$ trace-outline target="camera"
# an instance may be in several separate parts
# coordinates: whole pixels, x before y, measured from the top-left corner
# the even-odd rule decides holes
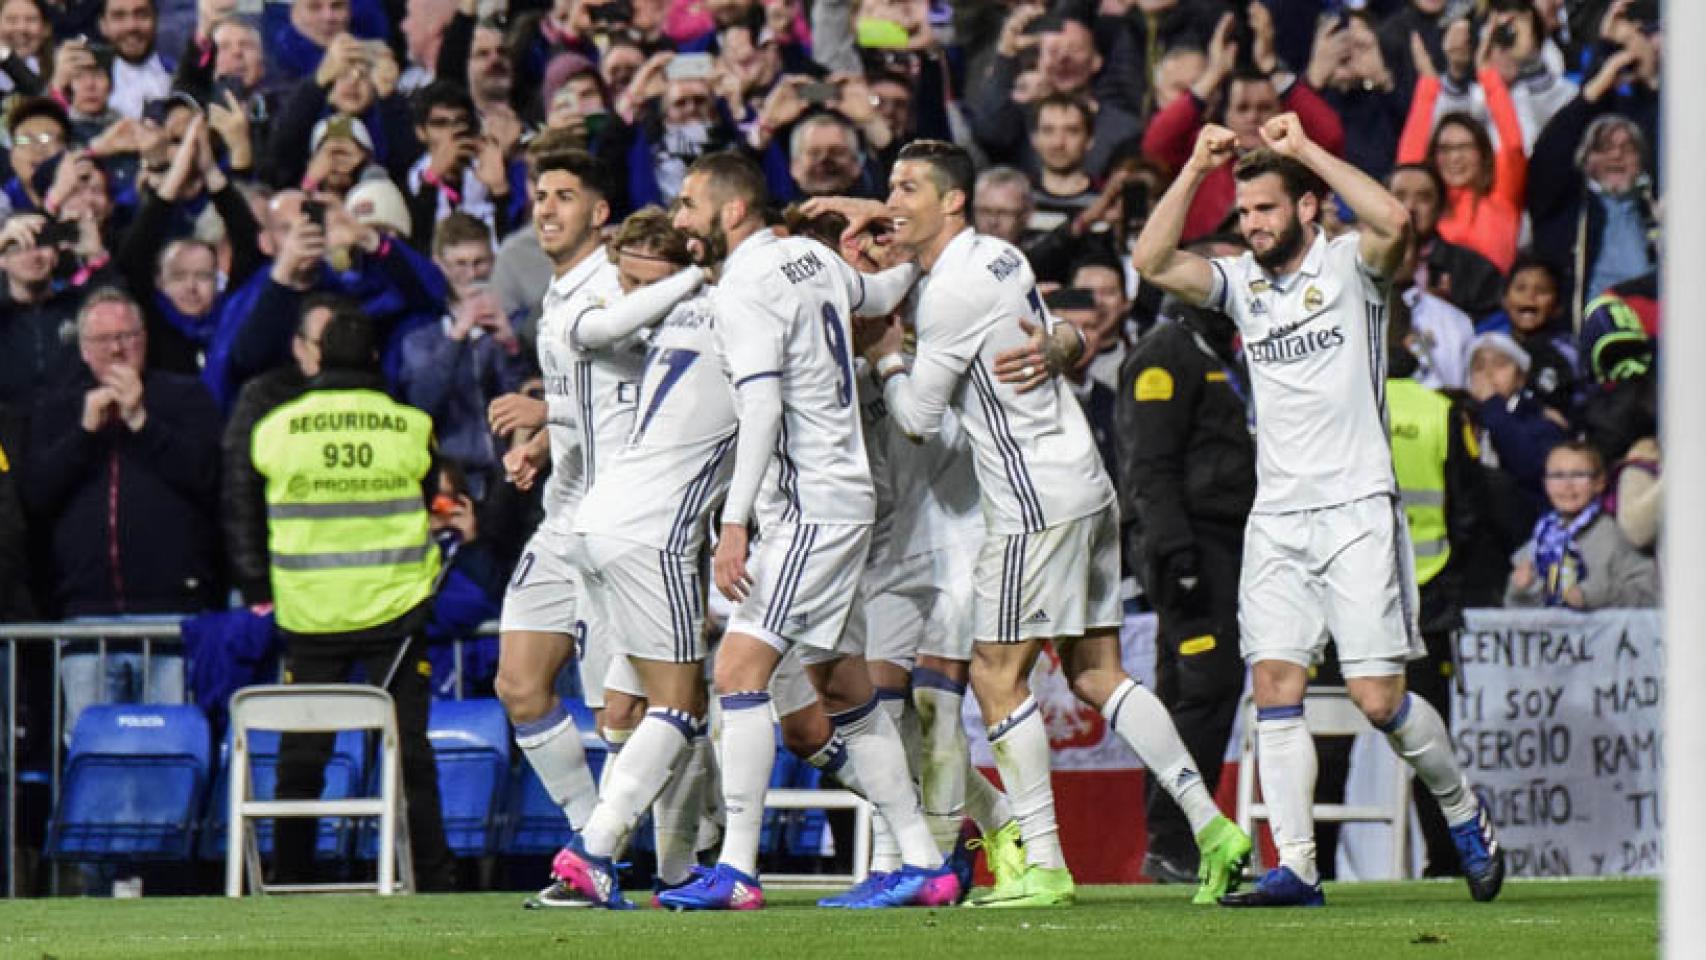
[[[326,206],[324,202],[314,199],[304,199],[301,209],[304,216],[310,223],[323,229],[325,225]]]
[[[1495,27],[1492,33],[1491,42],[1494,46],[1503,49],[1508,49],[1515,46],[1517,38],[1514,26],[1508,23],[1502,23]]]

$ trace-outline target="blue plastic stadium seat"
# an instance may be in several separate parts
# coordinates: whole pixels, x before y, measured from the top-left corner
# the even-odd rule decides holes
[[[766,809],[761,831],[759,853],[794,857],[817,858],[820,854],[823,834],[827,826],[827,814],[821,810],[784,810]],[[793,755],[778,742],[770,786],[779,789],[818,789],[822,775],[816,768]]]
[[[341,799],[368,795],[365,732],[347,729],[336,736],[332,755],[325,769],[325,783],[320,799]],[[208,798],[207,815],[203,825],[199,854],[202,860],[224,861],[227,843],[230,739],[229,731],[220,752],[220,763]],[[269,800],[275,798],[280,732],[252,729],[249,733],[250,755],[250,794],[253,799]],[[336,860],[349,856],[358,822],[347,818],[321,818],[317,837],[316,857],[325,860]],[[254,822],[259,849],[263,856],[271,856],[273,841],[273,820],[261,819]]]
[[[432,701],[428,732],[436,760],[446,840],[454,854],[460,857],[478,857],[494,854],[499,840],[504,798],[509,782],[511,737],[506,715],[498,699],[438,700]]]
[[[194,855],[196,827],[211,776],[212,757],[210,728],[200,709],[192,705],[96,705],[85,709],[78,719],[68,753],[60,800],[49,827],[47,856],[72,861],[186,861]]]

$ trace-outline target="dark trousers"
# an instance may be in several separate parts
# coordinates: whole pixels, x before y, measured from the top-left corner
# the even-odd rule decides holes
[[[1199,559],[1198,586],[1184,597],[1152,576],[1157,588],[1150,593],[1158,618],[1156,694],[1168,711],[1210,794],[1215,793],[1244,682],[1245,666],[1241,657],[1237,616],[1238,585],[1242,559],[1243,527],[1238,523],[1193,523]],[[1145,784],[1149,851],[1192,869],[1197,861],[1196,842],[1186,818],[1169,794],[1151,779]]]
[[[326,641],[292,637],[286,645],[288,683],[347,683],[356,665],[361,664],[368,682],[379,686],[395,662],[397,666],[387,689],[395,703],[400,741],[402,784],[407,804],[409,837],[417,888],[428,891],[452,889],[454,862],[445,839],[436,766],[427,733],[430,702],[430,669],[420,637],[409,640],[407,652],[398,660],[402,639],[371,640],[358,642]],[[316,799],[323,793],[325,768],[334,747],[334,734],[286,734],[281,737],[276,795],[280,799]],[[275,879],[281,883],[313,882],[318,820],[311,818],[281,818],[275,822]]]

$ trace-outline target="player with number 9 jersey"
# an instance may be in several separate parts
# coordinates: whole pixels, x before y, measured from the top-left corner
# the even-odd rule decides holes
[[[776,447],[754,507],[761,528],[777,522],[817,524],[871,524],[876,505],[864,445],[852,363],[851,317],[864,298],[864,279],[838,256],[816,241],[759,231],[731,252],[713,295],[721,353],[735,388],[763,378],[780,378],[782,419]]]

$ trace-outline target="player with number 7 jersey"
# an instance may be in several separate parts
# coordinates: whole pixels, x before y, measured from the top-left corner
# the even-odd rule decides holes
[[[779,236],[764,223],[767,194],[759,167],[737,154],[713,154],[699,159],[685,178],[674,223],[694,240],[708,262],[726,251],[712,300],[719,348],[735,391],[739,423],[734,466],[713,568],[720,590],[738,601],[718,651],[714,677],[723,716],[722,785],[727,827],[718,864],[692,884],[659,894],[658,903],[673,909],[756,909],[764,904],[756,863],[775,742],[768,687],[782,655],[795,647],[843,746],[838,776],[857,785],[894,829],[904,862],[861,906],[939,905],[954,902],[961,887],[929,834],[896,727],[878,705],[863,658],[857,585],[868,551],[875,499],[856,400],[850,319],[857,310],[880,316],[896,309],[917,276],[909,267],[863,278],[827,247],[813,240]],[[748,562],[748,527],[756,509],[760,538]]]

